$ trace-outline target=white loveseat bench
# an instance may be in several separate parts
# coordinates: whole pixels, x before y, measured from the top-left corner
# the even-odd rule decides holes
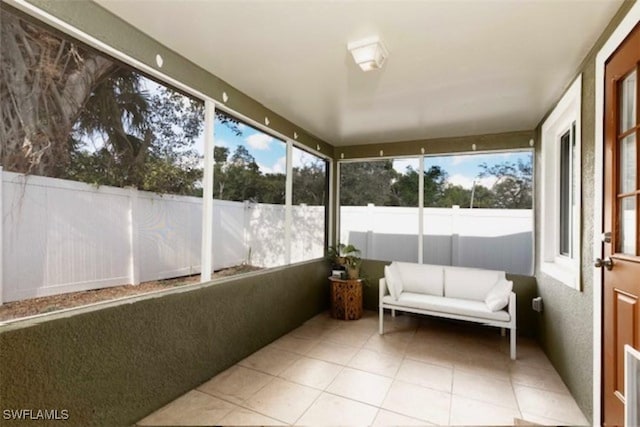
[[[510,351],[511,359],[516,360],[516,296],[512,289],[514,284],[506,279],[505,272],[501,271],[401,262],[394,262],[385,268],[385,277],[380,279],[379,296],[379,334],[384,334],[383,314],[385,309],[390,309],[395,317],[395,311],[400,311],[448,318],[474,322],[510,330]]]

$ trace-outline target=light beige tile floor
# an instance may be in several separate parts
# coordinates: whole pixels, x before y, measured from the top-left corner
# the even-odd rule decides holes
[[[324,312],[191,391],[141,420],[138,425],[497,425],[514,425],[514,417],[546,425],[586,425],[587,421],[563,382],[542,351],[533,340],[518,338],[518,361],[510,361],[508,337],[501,337],[497,329],[424,317],[402,316],[386,319],[384,336],[377,334],[377,314],[367,311],[359,321],[341,321],[332,319]]]

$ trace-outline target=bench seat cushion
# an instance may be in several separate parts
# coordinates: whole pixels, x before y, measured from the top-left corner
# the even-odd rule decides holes
[[[403,292],[396,301],[389,294],[382,299],[385,304],[398,306],[399,311],[404,307],[431,311],[458,315],[467,316],[491,320],[503,321],[507,322],[511,319],[509,314],[506,310],[501,310],[494,312],[489,309],[484,301],[477,301],[462,299],[441,297],[407,292]]]

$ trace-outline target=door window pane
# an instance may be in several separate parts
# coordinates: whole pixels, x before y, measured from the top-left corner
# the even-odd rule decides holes
[[[620,174],[619,193],[627,193],[636,190],[636,138],[635,134],[629,135],[620,142],[620,155],[619,162]]]
[[[635,71],[628,76],[621,82],[620,89],[620,131],[624,132],[636,125],[636,116],[637,100],[636,98],[637,72]]]
[[[636,197],[633,196],[622,199],[620,203],[619,216],[619,236],[618,251],[625,254],[636,255]]]

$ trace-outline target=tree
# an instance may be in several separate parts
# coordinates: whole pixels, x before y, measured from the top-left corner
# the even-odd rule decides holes
[[[213,199],[226,200],[225,186],[227,177],[226,172],[226,165],[228,160],[229,152],[228,147],[218,146],[214,146],[214,186]]]
[[[391,186],[391,191],[389,197],[389,201],[385,204],[393,206],[413,207],[418,206],[419,182],[419,173],[410,166],[408,166],[404,174],[397,173],[395,178]]]
[[[282,173],[270,173],[262,176],[258,185],[258,193],[254,199],[257,203],[263,203],[278,204],[285,205],[286,175]]]
[[[0,62],[0,162],[5,170],[78,180],[99,185],[132,186],[145,190],[181,194],[199,194],[202,174],[199,154],[192,149],[196,139],[202,132],[204,117],[204,103],[156,83],[136,72],[76,43],[20,18],[3,9],[0,33],[2,40]],[[240,135],[238,120],[217,112],[218,120]],[[94,140],[94,148],[88,144]]]
[[[248,200],[256,202],[262,201],[261,192],[261,184],[262,174],[257,163],[245,146],[239,145],[230,158],[225,164],[220,166],[221,174],[220,178],[221,182],[218,186],[222,185],[224,193],[220,192],[218,195],[225,200],[240,201],[244,201]],[[223,155],[223,151],[218,151],[219,156]],[[214,184],[217,179],[214,171]],[[215,159],[215,150],[214,152],[214,161]]]
[[[202,170],[199,164],[200,155],[191,148],[203,129],[203,103],[184,96],[173,90],[145,81],[147,87],[151,87],[153,94],[149,95],[142,84],[142,76],[129,70],[119,69],[95,87],[77,121],[71,137],[74,148],[70,164],[58,175],[63,178],[74,179],[99,185],[130,186],[143,190],[165,193],[195,195],[200,192],[198,181],[202,178]],[[83,145],[88,138],[100,140],[102,146],[95,152],[88,151]]]
[[[396,174],[391,160],[378,161],[345,163],[341,165],[340,174],[340,204],[343,206],[362,206],[372,203],[376,205],[383,206],[389,202],[391,193],[391,186]]]
[[[532,209],[532,160],[526,161],[518,159],[517,163],[506,161],[502,163],[490,166],[483,162],[480,166],[483,170],[480,174],[480,177],[494,176],[496,181],[492,188],[495,197],[494,208],[513,209]]]
[[[6,170],[50,176],[55,176],[69,163],[72,149],[69,145],[69,137],[79,115],[87,103],[89,97],[95,87],[120,66],[114,62],[55,35],[12,14],[3,9],[0,30],[1,48],[0,63],[0,161]]]
[[[389,204],[387,205],[396,206],[414,207],[419,205],[418,194],[419,196],[419,172],[408,166],[403,174],[398,172],[392,186]],[[437,206],[439,201],[443,195],[447,180],[447,173],[439,166],[432,166],[426,171],[424,171],[424,207]]]
[[[318,160],[313,162],[309,162],[300,167],[293,167],[293,205],[303,204],[319,206],[325,204],[327,193],[326,163],[322,160]]]
[[[446,171],[439,166],[435,165],[429,168],[425,173],[424,186],[424,206],[430,207],[433,206],[438,206],[443,196],[447,185],[448,175]]]
[[[495,203],[495,196],[492,190],[482,185],[476,184],[473,193],[473,208],[490,208],[494,207]]]
[[[465,208],[467,208],[470,206],[471,196],[471,190],[463,187],[459,185],[452,185],[450,184],[446,186],[441,199],[437,203],[438,206],[441,207],[449,208],[455,205]]]

